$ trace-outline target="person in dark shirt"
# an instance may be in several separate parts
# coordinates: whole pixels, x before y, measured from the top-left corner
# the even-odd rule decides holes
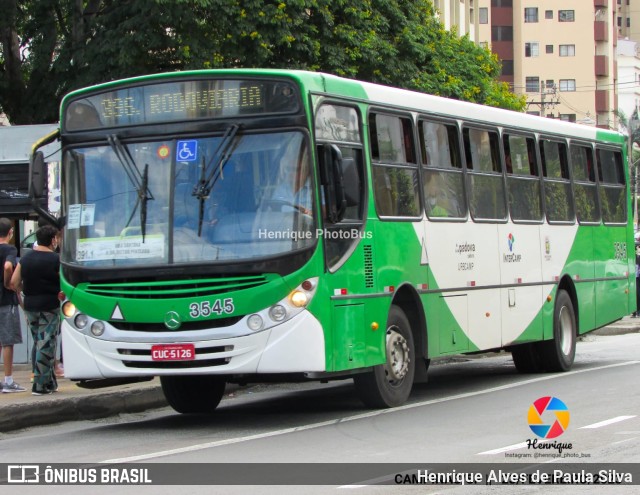
[[[9,243],[13,235],[13,229],[11,221],[6,218],[0,218],[0,264],[3,268],[3,280],[0,286],[0,351],[2,352],[4,373],[4,382],[0,382],[0,389],[3,393],[24,392],[25,388],[14,381],[12,376],[13,366],[13,349],[14,345],[22,343],[22,338],[18,306],[19,302],[16,293],[10,289],[10,282],[16,262],[17,249]]]
[[[57,336],[59,332],[60,324],[59,294],[60,290],[59,272],[60,264],[58,255],[55,251],[58,243],[58,230],[49,224],[39,228],[36,232],[37,246],[30,252],[21,258],[11,279],[11,286],[17,292],[23,292],[23,305],[34,341],[33,366],[34,376],[32,395],[46,395],[57,391],[57,382],[54,370]]]

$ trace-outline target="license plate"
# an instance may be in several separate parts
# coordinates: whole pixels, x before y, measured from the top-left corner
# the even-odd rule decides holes
[[[151,357],[153,361],[178,361],[195,360],[195,348],[194,344],[170,344],[168,345],[154,345],[151,349]]]

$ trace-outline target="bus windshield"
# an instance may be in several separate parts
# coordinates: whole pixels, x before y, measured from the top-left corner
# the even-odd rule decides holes
[[[66,203],[67,207],[66,231],[61,260],[69,264],[94,267],[158,265],[200,262],[239,261],[278,255],[306,248],[315,243],[311,173],[308,143],[304,133],[296,131],[246,134],[236,131],[222,136],[136,142],[126,142],[114,136],[105,145],[67,149],[64,155]]]

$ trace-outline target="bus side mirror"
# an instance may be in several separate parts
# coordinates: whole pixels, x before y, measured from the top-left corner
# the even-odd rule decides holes
[[[29,174],[30,180],[28,193],[30,198],[34,200],[39,200],[43,198],[45,193],[45,185],[47,181],[48,172],[43,152],[39,151],[31,156]]]

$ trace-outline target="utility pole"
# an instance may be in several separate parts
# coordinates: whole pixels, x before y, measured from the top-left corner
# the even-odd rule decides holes
[[[547,107],[554,108],[558,104],[557,91],[555,83],[551,87],[547,87],[545,82],[541,80],[540,85],[540,101],[528,101],[527,105],[540,105],[540,116],[546,116],[545,110],[546,112]],[[552,98],[547,101],[546,96],[551,94]]]

